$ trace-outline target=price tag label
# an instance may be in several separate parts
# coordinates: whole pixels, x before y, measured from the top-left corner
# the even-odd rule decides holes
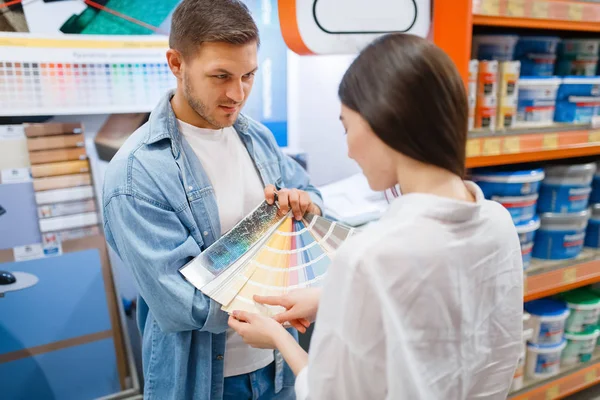
[[[525,1],[523,0],[513,0],[508,2],[507,7],[507,16],[518,17],[523,17],[525,14]]]
[[[556,133],[548,133],[550,134],[545,134],[543,137],[543,141],[542,146],[544,150],[553,150],[558,148],[558,134]]]
[[[520,141],[519,137],[508,137],[504,139],[503,153],[512,154],[519,153],[520,149]]]
[[[477,157],[481,155],[481,140],[479,139],[470,139],[468,140],[467,141],[467,150],[466,148],[467,157]]]
[[[571,20],[575,21],[579,21],[583,20],[583,4],[574,3],[569,5],[568,14],[568,19]]]
[[[568,268],[564,270],[563,275],[563,283],[566,284],[570,284],[574,283],[577,279],[577,272],[575,268]]]
[[[535,0],[532,7],[531,16],[533,18],[543,19],[547,19],[549,14],[549,5],[547,1],[545,0]]]
[[[500,155],[501,153],[501,140],[498,138],[486,138],[483,142],[483,155],[485,156]]]
[[[592,117],[591,124],[594,129],[600,128],[600,115]]]
[[[592,143],[596,143],[600,142],[600,130],[591,130],[593,131],[589,131],[588,140],[588,142]]]
[[[44,257],[44,253],[43,249],[42,244],[31,244],[33,245],[22,246],[13,248],[13,253],[15,261],[19,262],[24,261],[32,260]]]
[[[0,183],[7,184],[12,183],[16,183],[31,182],[32,180],[29,168],[18,168],[14,169],[6,169],[0,170]]]
[[[554,400],[558,398],[560,393],[560,390],[558,385],[557,385],[548,389],[546,393],[546,400]]]
[[[482,0],[481,9],[482,14],[487,15],[499,15],[500,9],[500,4],[499,0]]]
[[[595,369],[593,369],[585,374],[585,383],[588,384],[594,383],[597,379],[597,374]]]
[[[5,140],[23,140],[26,138],[23,125],[0,125],[0,141]]]

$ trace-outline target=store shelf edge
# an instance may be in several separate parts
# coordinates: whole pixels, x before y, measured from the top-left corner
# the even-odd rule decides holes
[[[596,32],[600,32],[600,22],[574,21],[565,20],[543,19],[499,16],[481,15],[473,15],[473,25],[480,26],[489,26],[508,27],[552,30],[575,31]]]

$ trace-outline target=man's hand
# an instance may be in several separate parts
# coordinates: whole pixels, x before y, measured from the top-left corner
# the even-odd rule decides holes
[[[307,212],[312,214],[321,215],[321,209],[313,203],[308,193],[304,191],[296,189],[282,189],[277,191],[274,185],[268,185],[265,189],[265,198],[268,204],[272,205],[275,201],[275,195],[277,192],[278,201],[281,212],[285,214],[291,209],[296,220],[300,221]]]
[[[305,333],[311,322],[314,322],[318,310],[318,306],[321,292],[321,288],[296,289],[285,295],[279,296],[254,296],[254,300],[259,303],[267,305],[279,306],[284,307],[286,311],[274,316],[273,319],[282,324],[288,322],[301,333]]]

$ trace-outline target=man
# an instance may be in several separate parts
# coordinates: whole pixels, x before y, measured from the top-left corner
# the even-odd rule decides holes
[[[104,223],[107,241],[133,273],[140,292],[138,324],[143,336],[143,367],[145,379],[145,399],[293,399],[293,375],[278,353],[250,348],[236,333],[228,329],[228,315],[220,310],[220,306],[183,279],[178,270],[236,224],[266,198],[272,204],[277,185],[279,203],[284,213],[291,209],[295,217],[300,218],[305,212],[320,213],[321,197],[299,165],[281,153],[267,127],[239,114],[250,92],[257,66],[258,31],[246,6],[236,0],[183,0],[174,13],[167,56],[170,69],[177,78],[177,89],[164,97],[151,115],[149,121],[131,136],[111,162],[105,176],[104,199]]]

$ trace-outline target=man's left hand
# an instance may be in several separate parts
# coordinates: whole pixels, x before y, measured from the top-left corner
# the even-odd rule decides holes
[[[315,205],[307,192],[296,189],[280,189],[278,192],[274,185],[268,185],[265,189],[265,199],[271,206],[275,200],[276,192],[281,213],[286,214],[290,209],[296,220],[300,221],[307,212],[312,214],[321,215],[321,211],[319,207]]]

